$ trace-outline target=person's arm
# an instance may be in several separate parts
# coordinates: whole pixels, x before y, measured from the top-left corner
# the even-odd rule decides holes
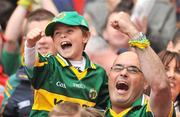
[[[25,17],[28,11],[28,7],[30,6],[32,0],[19,0],[18,3],[18,5],[12,14],[8,22],[7,26],[5,30],[5,36],[7,39],[6,43],[5,44],[5,48],[7,52],[11,52],[11,53],[15,52],[15,51],[17,48],[18,42],[18,38],[20,35],[22,29],[22,25],[24,22]],[[25,1],[27,2],[24,2]]]
[[[145,78],[151,88],[150,99],[150,107],[155,116],[156,117],[167,117],[171,110],[172,103],[171,102],[171,94],[170,87],[166,73],[164,69],[164,67],[159,58],[156,54],[147,43],[147,47],[146,47],[143,49],[141,49],[137,46],[135,46],[135,51],[137,54],[139,58],[142,70]],[[117,16],[115,20],[112,22],[112,26],[116,29],[128,35],[131,41],[132,40],[136,38],[139,39],[140,36],[138,31],[135,27],[133,23],[130,19],[129,15],[124,13],[125,12],[120,12]]]
[[[18,3],[18,5],[12,14],[8,22],[4,33],[6,39],[6,43],[5,41],[2,53],[2,63],[4,68],[4,72],[9,75],[12,75],[17,70],[21,63],[20,49],[19,46],[18,39],[22,30],[22,25],[24,22],[25,17],[28,11],[28,7],[30,6],[32,0],[19,0]]]
[[[42,7],[47,10],[52,12],[53,14],[57,15],[59,13],[56,7],[53,2],[53,0],[42,0]]]
[[[43,31],[37,28],[36,28],[34,29],[33,29],[29,32],[28,33],[26,37],[27,39],[25,43],[25,53],[24,51],[25,65],[28,67],[33,67],[35,63],[36,59],[38,59],[38,57],[36,57],[36,53],[35,46],[38,40],[40,40],[43,35],[44,37],[44,33],[42,32]]]

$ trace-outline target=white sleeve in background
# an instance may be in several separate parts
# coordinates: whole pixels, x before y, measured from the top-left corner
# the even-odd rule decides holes
[[[26,40],[25,42],[25,48],[24,53],[25,65],[28,67],[33,67],[36,59],[36,52],[35,47],[30,48],[26,46]]]

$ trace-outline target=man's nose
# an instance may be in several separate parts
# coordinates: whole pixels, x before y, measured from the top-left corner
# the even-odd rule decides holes
[[[127,77],[128,72],[127,69],[122,69],[124,70],[120,71],[119,75],[120,73],[120,76]]]

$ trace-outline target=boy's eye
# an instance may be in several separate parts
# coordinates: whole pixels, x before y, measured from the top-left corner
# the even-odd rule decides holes
[[[59,33],[61,32],[54,32],[54,36],[57,35],[61,34]]]
[[[74,30],[71,29],[67,30],[67,34],[68,32],[69,34],[73,32],[73,31]]]

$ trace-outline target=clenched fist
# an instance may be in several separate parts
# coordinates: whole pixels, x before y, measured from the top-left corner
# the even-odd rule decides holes
[[[26,37],[27,39],[27,44],[26,42],[28,48],[29,46],[30,48],[35,46],[37,41],[38,41],[45,35],[43,31],[42,30],[38,28],[35,28],[33,29],[29,32],[28,33]]]
[[[111,22],[113,24],[111,24],[113,28],[114,28],[129,36],[130,40],[134,35],[138,34],[139,31],[137,29],[134,24],[131,20],[129,15],[128,14],[124,12],[119,12],[121,13],[118,13],[115,19]]]

